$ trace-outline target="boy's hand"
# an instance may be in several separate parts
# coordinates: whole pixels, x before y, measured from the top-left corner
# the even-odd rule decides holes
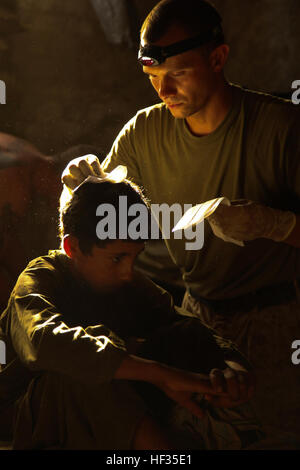
[[[220,392],[226,392],[226,395],[220,396],[209,394],[204,394],[205,399],[210,402],[213,406],[227,408],[234,407],[246,402],[252,398],[254,391],[254,375],[236,363],[232,362],[228,362],[229,367],[224,370],[214,369],[210,372],[210,380],[214,390]]]
[[[194,397],[196,394],[200,394],[209,396],[213,396],[216,398],[227,397],[227,392],[216,390],[213,385],[210,378],[206,375],[195,373],[173,368],[160,364],[163,370],[163,374],[160,373],[160,377],[159,381],[156,380],[150,381],[159,388],[170,398],[181,406],[186,408],[193,414],[199,418],[202,419],[205,413],[197,402]]]
[[[214,406],[222,408],[232,408],[249,401],[253,394],[254,390],[254,379],[253,374],[247,371],[238,364],[230,362],[231,367],[227,368],[223,371],[219,369],[213,369],[209,376],[168,368],[166,376],[166,381],[154,384],[164,391],[167,396],[190,411],[199,418],[203,418],[205,412],[202,409],[196,398],[197,394],[202,394],[206,400]]]

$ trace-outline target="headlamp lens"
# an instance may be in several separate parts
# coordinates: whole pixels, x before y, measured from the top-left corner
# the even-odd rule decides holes
[[[160,64],[161,62],[161,48],[157,46],[151,46],[147,45],[149,46],[141,46],[139,52],[138,59],[142,66],[155,66]]]
[[[140,57],[139,60],[140,64],[144,66],[151,66],[158,65],[158,61],[156,59],[148,57]]]
[[[140,46],[138,57],[139,62],[144,66],[154,66],[162,64],[167,58],[176,55],[183,53],[200,46],[205,44],[214,39],[218,38],[218,36],[222,36],[222,30],[221,25],[216,25],[214,28],[201,34],[169,45],[164,47],[147,44],[149,45]]]

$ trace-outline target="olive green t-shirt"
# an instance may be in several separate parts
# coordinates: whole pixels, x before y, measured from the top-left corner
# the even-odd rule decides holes
[[[143,187],[152,204],[197,204],[218,197],[225,196],[231,200],[245,198],[271,207],[300,213],[300,124],[298,107],[288,102],[271,96],[253,92],[231,84],[233,91],[233,104],[225,119],[215,131],[208,135],[200,137],[191,134],[184,119],[174,118],[163,103],[141,110],[122,129],[104,163],[105,170],[111,170],[118,164],[127,165],[128,175],[134,182]],[[182,271],[184,280],[194,294],[210,299],[219,299],[239,296],[260,288],[300,277],[300,250],[286,244],[263,239],[246,242],[244,248],[221,240],[213,235],[209,225],[205,220],[204,246],[199,250],[186,250],[186,240],[166,240],[171,255]]]

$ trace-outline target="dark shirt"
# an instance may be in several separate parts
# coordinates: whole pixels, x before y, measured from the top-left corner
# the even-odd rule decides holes
[[[132,283],[112,294],[105,294],[93,291],[89,286],[75,278],[71,270],[69,258],[62,251],[52,251],[46,256],[40,257],[32,261],[19,277],[10,297],[7,307],[0,319],[0,338],[5,342],[7,350],[7,363],[0,374],[0,408],[17,399],[33,377],[46,371],[56,372],[86,383],[103,383],[111,381],[126,353],[126,345],[131,337],[149,339],[149,347],[144,348],[145,356],[180,367],[193,370],[198,364],[201,372],[207,373],[213,367],[223,367],[225,358],[241,357],[235,350],[232,344],[219,338],[199,320],[179,307],[174,307],[172,297],[165,291],[138,273]],[[188,349],[196,364],[180,362]]]

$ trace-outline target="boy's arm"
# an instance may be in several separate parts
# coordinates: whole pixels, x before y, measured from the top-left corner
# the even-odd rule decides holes
[[[252,370],[252,366],[247,359],[237,348],[233,342],[218,335],[216,331],[206,325],[198,318],[193,314],[181,307],[175,306],[172,296],[165,290],[141,274],[137,274],[136,283],[136,296],[140,291],[144,307],[141,311],[137,320],[142,317],[142,326],[144,329],[144,338],[151,338],[151,342],[155,338],[155,347],[161,348],[160,351],[165,350],[166,356],[170,357],[170,349],[175,350],[174,359],[178,355],[185,356],[176,348],[179,336],[182,340],[182,344],[188,344],[191,349],[195,352],[203,353],[198,362],[201,372],[208,373],[213,368],[218,368],[222,365],[226,367],[228,361],[238,364],[246,370]],[[132,353],[136,353],[144,343],[131,341]],[[197,366],[193,360],[193,369]],[[165,345],[169,343],[169,348]],[[203,368],[206,364],[207,368]]]
[[[202,419],[203,411],[193,396],[199,394],[204,395],[206,399],[213,403],[216,407],[234,407],[248,401],[252,396],[254,391],[252,377],[245,371],[240,370],[235,372],[230,366],[223,371],[219,369],[213,369],[209,376],[171,367],[156,361],[151,361],[135,356],[130,355],[125,356],[115,374],[115,379],[122,379],[144,381],[151,383],[161,389],[170,398],[182,406],[188,409],[195,415]]]
[[[10,335],[14,348],[20,359],[29,369],[36,371],[50,371],[68,375],[86,383],[106,382],[115,379],[137,380],[150,382],[161,389],[174,400],[186,407],[197,416],[202,417],[202,410],[192,399],[192,393],[198,392],[213,394],[218,394],[210,383],[209,377],[172,368],[155,361],[150,361],[129,355],[123,346],[123,342],[104,326],[99,325],[84,329],[80,326],[73,328],[68,327],[63,321],[63,316],[56,310],[55,301],[56,278],[53,271],[39,267],[34,267],[26,270],[21,275],[10,299],[8,308],[5,314],[9,316],[9,325]]]
[[[237,348],[233,342],[217,335],[216,331],[203,323],[191,313],[180,307],[175,306],[171,295],[151,281],[140,275],[139,280],[140,284],[139,288],[143,293],[146,306],[144,313],[149,320],[149,335],[146,342],[138,344],[134,354],[141,354],[148,358],[177,367],[179,369],[204,374],[209,378],[214,391],[228,391],[229,397],[206,396],[216,405],[224,407],[235,406],[248,400],[253,394],[255,380],[251,365],[246,358]],[[148,323],[145,318],[144,324]]]

